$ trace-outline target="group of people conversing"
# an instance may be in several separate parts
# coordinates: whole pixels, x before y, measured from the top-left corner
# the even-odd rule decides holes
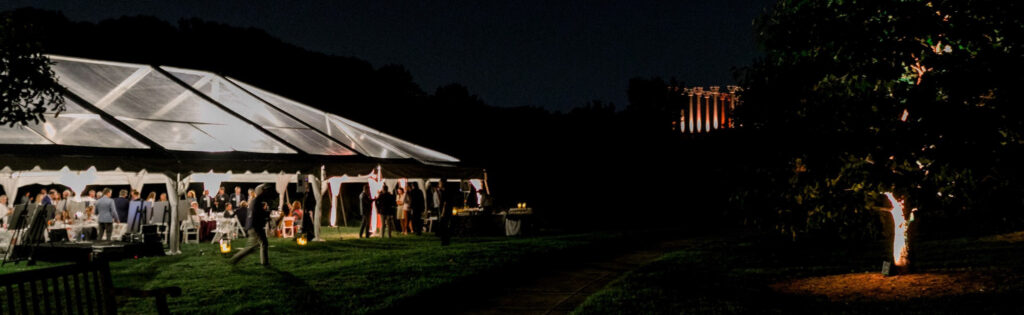
[[[363,219],[359,233],[360,238],[369,238],[377,228],[371,225],[374,207],[382,221],[380,235],[390,237],[395,230],[396,221],[402,234],[422,234],[424,220],[433,214],[438,216],[439,222],[435,229],[436,233],[442,238],[442,244],[447,245],[449,238],[448,228],[453,206],[458,198],[456,194],[445,189],[443,185],[431,185],[425,194],[420,188],[417,182],[409,183],[408,188],[397,187],[392,194],[387,185],[383,185],[381,190],[377,192],[376,199],[367,184],[359,197],[360,213]],[[441,183],[447,182],[443,179]]]

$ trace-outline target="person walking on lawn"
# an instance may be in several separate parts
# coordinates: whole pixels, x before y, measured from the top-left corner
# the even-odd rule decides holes
[[[269,207],[266,201],[271,200],[269,191],[271,191],[269,184],[261,184],[255,190],[253,194],[249,197],[247,216],[245,220],[245,224],[246,232],[249,238],[246,247],[237,253],[230,259],[229,263],[233,265],[254,251],[258,245],[260,253],[260,265],[269,266],[268,248],[269,248],[265,226],[269,220]]]

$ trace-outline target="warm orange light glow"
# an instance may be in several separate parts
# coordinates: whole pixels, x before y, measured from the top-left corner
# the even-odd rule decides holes
[[[897,200],[891,192],[886,192],[885,194],[892,206],[890,212],[893,218],[894,225],[893,248],[893,261],[895,266],[902,267],[906,267],[908,263],[907,233],[909,224],[905,217],[903,210],[904,208],[903,201]]]
[[[307,240],[305,236],[300,236],[296,241],[299,246],[304,246],[307,244]]]
[[[906,122],[909,115],[909,111],[906,109],[905,108],[901,116],[900,120]]]
[[[697,131],[698,133],[702,131],[703,130],[703,126],[701,109],[702,105],[701,104],[702,92],[698,91],[697,96],[696,94],[697,106],[697,110],[696,114],[697,118],[696,123],[697,127]]]
[[[231,251],[231,246],[230,241],[226,240],[221,240],[219,244],[220,252],[223,253],[230,253]]]

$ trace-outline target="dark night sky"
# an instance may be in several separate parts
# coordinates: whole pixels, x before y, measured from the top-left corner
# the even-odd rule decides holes
[[[432,92],[437,86],[459,82],[494,106],[534,105],[556,110],[566,110],[594,99],[615,102],[620,110],[625,104],[628,79],[637,76],[675,77],[692,85],[732,84],[731,67],[747,64],[757,56],[750,22],[775,0],[587,1],[431,1],[427,3],[388,1],[310,1],[300,2],[269,0],[228,1],[187,0],[165,1],[113,1],[10,0],[0,3],[0,10],[28,6],[62,11],[73,20],[95,21],[125,15],[152,15],[173,22],[186,17],[195,17],[236,26],[260,28],[283,40],[311,50],[366,59],[376,66],[393,63],[405,65],[425,91]]]

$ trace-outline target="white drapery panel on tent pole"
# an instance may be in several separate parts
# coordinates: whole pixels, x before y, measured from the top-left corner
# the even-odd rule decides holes
[[[377,169],[372,171],[367,177],[367,181],[371,192],[371,199],[375,201],[378,197],[384,183],[381,171],[381,166],[378,165]],[[373,201],[371,211],[371,224],[370,228],[371,236],[377,236],[378,216],[378,210],[375,202]]]
[[[137,191],[141,193],[142,188],[144,183],[144,179],[147,173],[147,170],[142,170],[135,174],[130,174],[126,175],[127,180],[132,190]]]
[[[314,227],[315,241],[324,241],[321,235],[321,219],[322,215],[320,210],[322,207],[322,195],[325,190],[321,181],[321,179],[325,174],[324,167],[321,167],[321,172],[320,177],[309,175],[310,189],[312,194],[313,192],[316,203],[314,210]]]
[[[177,175],[178,179],[176,185],[177,190],[175,192],[183,194],[188,191],[188,187],[191,183],[191,176],[186,176],[184,179],[180,178],[180,174]],[[177,199],[178,195],[174,195],[170,194],[170,190],[168,190],[168,194],[170,199]]]
[[[337,213],[337,198],[340,192],[341,183],[347,179],[348,176],[344,175],[340,177],[332,177],[327,180],[329,187],[331,198],[331,208],[330,223],[332,227],[336,227]]]
[[[192,180],[203,182],[204,186],[204,190],[210,191],[211,193],[217,191],[220,187],[222,182],[229,180],[231,177],[231,172],[229,171],[226,173],[214,173],[212,170],[207,173],[200,173],[191,175]]]
[[[17,196],[16,194],[19,187],[20,176],[20,172],[12,172],[8,169],[5,168],[4,172],[0,172],[0,186],[2,186],[5,192],[8,197],[7,206],[13,207],[15,200]]]
[[[283,210],[285,206],[285,197],[288,184],[295,175],[283,173],[278,174],[275,181],[275,185],[276,191],[279,195],[279,210]]]
[[[86,186],[95,182],[97,178],[97,172],[95,167],[91,167],[87,170],[83,172],[73,172],[66,166],[60,170],[60,176],[57,181],[61,184],[69,187],[75,194],[75,201],[81,201],[81,196]]]
[[[180,174],[177,175],[178,181],[167,175],[166,184],[167,194],[169,197],[169,201],[171,210],[171,214],[170,216],[171,220],[166,228],[170,231],[170,254],[180,254],[179,241],[180,236],[178,226],[178,191],[182,191],[177,189],[182,186],[183,181],[180,180]],[[187,181],[185,186],[187,188]]]

